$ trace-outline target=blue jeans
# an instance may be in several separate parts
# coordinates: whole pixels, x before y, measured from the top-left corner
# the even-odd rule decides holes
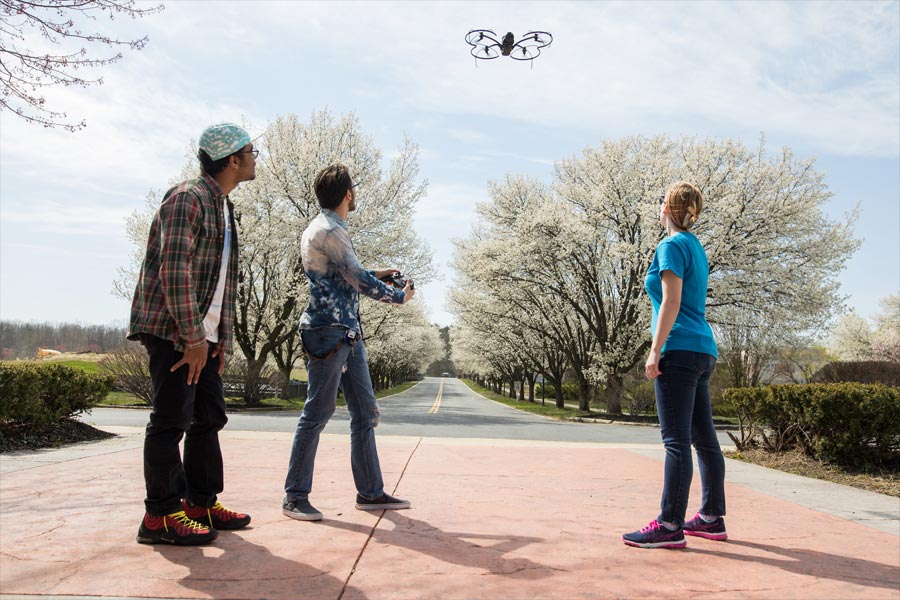
[[[326,358],[309,357],[308,366],[308,396],[294,436],[285,487],[287,500],[307,500],[312,486],[315,456],[321,432],[335,411],[339,386],[343,391],[350,415],[351,445],[351,466],[357,493],[371,500],[383,495],[383,480],[375,442],[374,430],[380,415],[368,369],[366,351],[361,341],[352,346],[345,341],[335,353],[328,355],[344,340],[347,330],[341,327],[324,327],[300,332],[305,350],[314,355]]]
[[[702,486],[702,503],[699,511],[705,515],[725,516],[725,501],[724,488],[725,464],[714,426],[708,385],[717,360],[712,355],[682,350],[676,350],[663,353],[659,365],[661,374],[655,379],[656,401],[662,437],[666,452],[664,484],[659,520],[680,526],[684,524],[693,470],[691,443],[696,448]]]

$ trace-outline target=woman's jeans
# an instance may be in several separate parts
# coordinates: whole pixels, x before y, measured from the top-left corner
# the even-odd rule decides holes
[[[715,368],[716,358],[708,354],[674,349],[663,354],[659,364],[660,374],[655,381],[656,399],[662,437],[666,452],[664,484],[659,520],[681,527],[684,523],[693,471],[691,444],[696,448],[702,486],[702,501],[699,512],[711,516],[725,516],[724,480],[725,464],[712,419],[712,411],[709,393],[709,380]]]
[[[378,424],[380,414],[369,373],[365,348],[362,342],[351,345],[345,341],[337,351],[330,354],[344,340],[347,330],[341,327],[324,327],[300,332],[305,350],[315,356],[308,359],[308,396],[294,436],[285,487],[287,500],[307,500],[312,486],[315,456],[321,432],[335,411],[338,388],[343,390],[350,416],[351,444],[351,466],[356,488],[360,495],[373,500],[383,494],[383,480],[376,448],[374,427]]]
[[[212,348],[196,385],[187,385],[187,365],[172,373],[169,369],[183,357],[183,352],[176,351],[173,342],[144,333],[142,343],[148,352],[151,381],[153,390],[152,409],[146,429],[144,445],[144,473],[147,495],[144,506],[149,514],[159,516],[179,511],[182,498],[201,506],[212,506],[223,489],[223,462],[218,433],[227,422],[222,381],[218,372],[219,358],[211,356]],[[184,440],[183,462],[178,446],[183,436]]]

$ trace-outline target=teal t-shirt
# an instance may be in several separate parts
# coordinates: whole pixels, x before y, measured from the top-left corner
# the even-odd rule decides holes
[[[651,334],[656,331],[659,310],[662,300],[661,271],[670,271],[682,280],[682,293],[680,309],[672,329],[661,351],[686,350],[718,356],[717,349],[712,330],[705,317],[709,265],[703,246],[693,233],[680,232],[673,236],[668,236],[659,243],[645,281],[645,288],[651,300],[653,309]]]

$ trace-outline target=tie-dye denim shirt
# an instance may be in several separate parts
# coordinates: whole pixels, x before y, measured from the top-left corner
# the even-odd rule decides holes
[[[366,270],[358,260],[344,220],[332,210],[322,209],[321,213],[314,218],[301,237],[301,255],[310,290],[308,305],[300,320],[300,329],[311,329],[329,326],[342,326],[360,332],[359,315],[359,292],[373,299],[387,303],[402,304],[406,296],[404,291],[386,284],[375,277],[375,271]]]

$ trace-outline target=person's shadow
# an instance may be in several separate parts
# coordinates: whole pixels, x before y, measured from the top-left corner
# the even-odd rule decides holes
[[[895,590],[900,589],[900,570],[894,565],[889,565],[868,560],[801,548],[788,548],[748,541],[729,539],[726,543],[717,543],[715,549],[690,547],[691,552],[740,561],[758,563],[806,576],[835,580],[862,586]],[[729,546],[738,546],[767,552],[767,556],[738,554],[726,551]]]
[[[444,562],[483,569],[498,575],[527,579],[539,579],[551,576],[558,568],[542,565],[524,557],[508,558],[503,555],[530,544],[544,542],[542,538],[511,535],[497,535],[444,531],[424,521],[411,518],[404,511],[385,511],[384,519],[394,524],[393,529],[375,528],[372,538],[377,542],[405,548],[423,554],[432,556]],[[369,535],[373,526],[327,519],[322,521],[322,525]],[[484,545],[471,540],[488,541]]]
[[[157,545],[153,548],[170,562],[190,569],[189,573],[178,581],[181,586],[201,593],[210,598],[284,600],[316,600],[341,597],[345,592],[352,591],[353,597],[365,600],[366,596],[360,591],[349,586],[345,589],[345,582],[325,572],[305,564],[274,555],[264,546],[252,543],[241,537],[242,532],[223,531],[211,546],[199,547],[178,547]],[[224,552],[211,556],[205,555],[203,548],[214,548]]]

